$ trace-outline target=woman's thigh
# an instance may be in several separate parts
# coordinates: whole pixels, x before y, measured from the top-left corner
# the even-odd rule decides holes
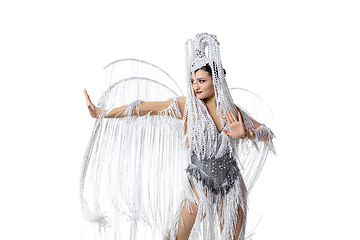
[[[186,200],[182,210],[182,212],[181,219],[178,226],[178,231],[176,239],[179,240],[186,240],[189,238],[191,230],[195,222],[197,213],[198,213],[198,208],[195,203],[190,203]],[[191,209],[188,208],[190,207]]]

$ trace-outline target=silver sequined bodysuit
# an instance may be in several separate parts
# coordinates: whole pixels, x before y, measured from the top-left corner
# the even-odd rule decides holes
[[[191,156],[191,163],[185,171],[196,180],[202,182],[203,186],[215,194],[223,196],[228,192],[233,185],[239,174],[239,169],[236,161],[230,152],[228,148],[223,156],[217,157],[215,153],[212,157],[203,157],[193,152]],[[212,151],[216,153],[220,151],[220,148],[224,148],[224,144],[228,146],[227,141],[232,137],[228,137],[224,132],[216,130],[218,135],[213,136],[213,139],[210,139],[214,148]],[[209,139],[210,134],[205,133]],[[226,127],[227,123],[225,123],[224,128]]]
[[[221,158],[215,158],[209,159],[202,161],[194,154],[191,158],[191,163],[188,167],[186,171],[198,181],[202,181],[203,185],[213,192],[214,194],[218,194],[225,195],[233,185],[238,175],[239,170],[237,164],[235,160],[226,155]]]

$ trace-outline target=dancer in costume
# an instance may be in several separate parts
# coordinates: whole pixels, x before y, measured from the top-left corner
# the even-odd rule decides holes
[[[127,104],[114,107],[116,99],[127,91],[121,84],[128,82],[137,87],[139,92],[148,92],[164,86],[162,84],[141,76],[119,79],[117,62],[111,63],[111,84],[100,101],[98,108],[93,104],[85,90],[85,95],[89,111],[92,117],[97,118],[92,137],[85,155],[81,185],[81,195],[85,219],[100,225],[99,237],[105,235],[120,240],[123,234],[121,217],[129,224],[130,233],[127,239],[143,238],[137,228],[147,231],[147,239],[245,239],[245,235],[248,195],[258,176],[269,152],[275,152],[272,142],[274,136],[270,129],[254,120],[249,113],[233,102],[225,78],[225,71],[222,67],[218,42],[215,35],[203,33],[186,42],[187,97],[180,97],[175,94],[169,101],[147,101],[153,99],[158,100],[156,96],[144,96],[145,102],[139,99]]]

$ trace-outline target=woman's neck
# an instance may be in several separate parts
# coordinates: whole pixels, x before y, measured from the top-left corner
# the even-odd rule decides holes
[[[216,107],[216,99],[214,94],[211,98],[204,99],[204,101],[207,107]]]

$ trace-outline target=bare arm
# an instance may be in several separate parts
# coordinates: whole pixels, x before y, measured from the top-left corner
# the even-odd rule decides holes
[[[156,115],[170,106],[173,100],[171,99],[166,101],[150,102],[143,102],[137,105],[133,110],[131,115],[136,116],[136,115],[141,116],[146,115],[150,113],[151,116]],[[127,107],[128,106],[120,106],[122,107],[115,108],[105,117],[108,118],[118,118],[125,117],[125,111]]]
[[[246,130],[246,134],[248,138],[248,139],[253,140],[257,137],[256,136],[255,130],[259,128],[261,125],[260,123],[252,119],[250,120],[252,121],[254,128],[254,130],[246,129],[245,132]]]
[[[271,130],[264,125],[251,118],[246,115],[247,118],[251,120],[250,124],[248,122],[248,125],[251,125],[251,126],[246,127],[245,132],[246,130],[246,135],[249,140],[250,140],[268,141],[272,139],[274,135]]]
[[[168,108],[172,105],[174,100],[172,99],[165,101],[147,102],[143,102],[135,106],[134,110],[132,111],[131,115],[136,116],[136,115],[141,116],[146,115],[150,113],[150,116],[158,114]],[[101,115],[102,111],[92,103],[89,96],[85,89],[84,91],[85,97],[89,111],[90,115],[95,118],[97,118]],[[106,118],[118,118],[125,117],[125,112],[128,106],[126,105],[111,110],[107,115]],[[176,100],[182,117],[183,115],[185,106],[185,102],[186,98],[185,97],[181,97]]]

